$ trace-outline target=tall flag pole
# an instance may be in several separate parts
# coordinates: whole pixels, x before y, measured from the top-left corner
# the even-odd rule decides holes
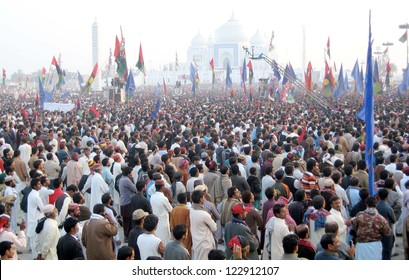
[[[168,89],[164,78],[163,79],[163,83],[164,91],[165,97],[168,93]]]
[[[192,84],[192,91],[195,96],[196,94],[196,69],[193,64],[194,63],[191,63],[190,68],[190,80]]]
[[[175,71],[179,70],[178,69],[179,64],[177,52],[176,51],[175,62]]]
[[[248,63],[247,62],[247,66],[249,69],[249,82],[250,86],[251,86],[254,75],[253,66],[252,67],[252,62],[250,59]]]
[[[327,53],[329,60],[331,60],[330,45],[330,38],[328,35],[327,46]]]
[[[274,49],[274,47],[272,43],[274,38],[274,31],[273,29],[272,33],[269,45],[269,52],[272,52]]]
[[[86,92],[89,93],[91,84],[92,84],[95,78],[98,71],[98,64],[97,62],[94,66],[93,70],[84,87],[82,92]]]
[[[6,72],[6,71],[3,67],[2,79],[3,81],[2,82],[5,87]]]
[[[386,76],[385,81],[386,89],[389,89],[390,87],[390,77],[391,67],[389,61],[389,59],[386,66]]]
[[[214,85],[215,81],[215,69],[214,64],[214,60],[213,57],[210,61],[210,64],[209,62],[212,72],[212,86]]]
[[[374,177],[373,154],[373,147],[374,125],[374,99],[373,76],[372,60],[371,29],[371,10],[369,13],[369,37],[368,41],[367,62],[366,66],[365,87],[365,121],[366,141],[365,160],[368,167],[369,183],[369,187],[370,195],[373,196],[374,194]]]
[[[56,86],[57,90],[58,88],[59,90],[64,83],[64,80],[62,71],[59,64],[56,59],[54,55],[52,61],[52,63],[50,63],[56,67],[56,69],[58,76],[58,81]]]
[[[145,78],[146,74],[145,70],[144,59],[143,55],[142,46],[140,42],[139,54],[138,61],[136,65],[136,66],[139,70],[142,74],[143,72],[144,78],[144,85],[145,83]]]

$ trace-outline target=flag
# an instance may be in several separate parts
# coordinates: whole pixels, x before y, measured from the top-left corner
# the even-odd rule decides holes
[[[159,114],[160,108],[160,104],[161,106],[160,99],[161,98],[158,98],[154,108],[150,116],[152,119],[156,119],[158,112]]]
[[[328,37],[327,44],[327,54],[329,59],[331,59],[330,50],[330,37]]]
[[[335,79],[333,76],[332,71],[328,64],[326,60],[325,61],[325,73],[324,78],[322,91],[324,95],[325,96],[330,97],[335,87]]]
[[[369,17],[369,37],[368,44],[367,59],[365,81],[365,96],[364,94],[365,102],[365,124],[366,140],[365,159],[368,169],[368,175],[370,195],[373,196],[374,194],[374,176],[373,147],[374,125],[374,95],[372,65],[372,57],[371,34],[371,11]]]
[[[178,69],[178,65],[179,65],[177,53],[176,51],[175,64],[175,71],[179,70]]]
[[[359,68],[358,59],[357,59],[353,69],[351,73],[352,77],[355,81],[356,85],[356,87],[359,93],[362,93],[363,91],[363,87],[362,83],[361,76]]]
[[[269,52],[272,52],[274,49],[274,47],[272,43],[274,38],[274,31],[273,29],[272,33],[269,45]]]
[[[390,77],[391,67],[389,61],[390,60],[388,60],[386,68],[386,72],[385,85],[388,90],[390,87]]]
[[[90,91],[90,87],[94,80],[98,71],[98,64],[97,62],[94,66],[93,70],[88,80],[87,81],[87,82],[84,87],[84,90],[82,90],[88,92]]]
[[[399,41],[403,43],[407,41],[408,37],[408,31],[406,30],[404,34],[399,38]]]
[[[337,69],[335,61],[334,62],[334,71],[337,72]]]
[[[378,62],[379,61],[375,60],[373,71],[373,80],[374,94],[377,95],[381,93],[382,89],[382,87],[379,75]]]
[[[125,46],[125,41],[123,37],[122,38],[121,43],[119,40],[117,36],[116,37],[115,48],[114,53],[115,61],[117,64],[117,73],[118,75],[121,79],[123,81],[127,80],[127,74],[128,76],[127,67],[126,57]]]
[[[191,63],[190,68],[190,80],[192,84],[192,91],[195,96],[196,94],[196,69],[193,64],[194,63]]]
[[[89,109],[89,115],[93,118],[98,118],[100,115],[95,106],[90,106]]]
[[[210,64],[209,62],[212,72],[212,86],[215,82],[215,73],[214,62],[213,57],[210,61]]]
[[[343,72],[343,67],[341,63],[341,65],[340,72],[338,78],[338,85],[334,93],[334,95],[335,99],[339,99],[341,95],[345,92],[345,86]]]
[[[247,80],[247,69],[246,60],[244,57],[243,64],[243,65],[241,73],[241,83],[243,88],[245,88],[245,83]]]
[[[345,90],[349,92],[350,89],[349,84],[348,77],[347,73],[345,73],[345,77],[344,81],[345,85]]]
[[[305,85],[307,89],[307,90],[311,92],[312,90],[312,66],[311,62],[309,62],[307,68],[307,72],[304,73],[305,79]]]
[[[56,68],[56,69],[58,76],[58,81],[56,87],[58,89],[62,87],[60,86],[64,85],[64,82],[63,73],[55,57],[56,56],[53,56],[52,63]]]
[[[278,66],[276,62],[274,61],[273,60],[272,66],[273,70],[273,74],[277,79],[277,81],[280,81],[281,80],[281,76],[278,70]]]
[[[232,80],[230,76],[230,75],[232,72],[231,68],[229,63],[227,63],[226,74],[226,90],[230,88],[232,88]]]
[[[41,81],[40,76],[38,79],[38,85],[40,93],[39,104],[41,108],[44,108],[45,96],[45,92],[43,87],[43,83]]]
[[[2,78],[3,80],[3,85],[5,85],[6,74],[6,70],[3,68]]]
[[[383,51],[383,55],[387,55],[388,53],[388,47]]]
[[[126,85],[125,91],[128,99],[129,97],[130,99],[131,95],[134,95],[136,88],[132,71],[129,71],[129,73]]]
[[[46,70],[43,66],[42,71],[42,78],[43,84],[45,82],[46,72]]]
[[[82,92],[82,85],[84,81],[82,76],[81,75],[79,71],[77,71],[77,73],[78,81]]]
[[[143,57],[142,46],[140,42],[139,54],[138,61],[136,65],[136,66],[141,72],[145,74],[144,58]]]
[[[398,87],[398,89],[400,93],[403,93],[407,91],[409,86],[409,63],[404,71],[401,84]]]
[[[79,116],[82,117],[83,113],[81,109],[80,102],[80,98],[78,95],[76,104],[75,109],[76,116],[77,115]]]
[[[254,73],[253,69],[252,62],[250,59],[248,63],[247,62],[247,66],[249,69],[249,83],[251,86],[253,78],[254,77]]]
[[[22,108],[21,111],[22,117],[23,115],[24,120],[28,120],[29,116],[27,110],[24,108]]]
[[[305,133],[306,133],[307,125],[305,125],[298,139],[299,144],[301,144],[303,139],[304,139]]]
[[[163,84],[164,90],[164,94],[167,95],[168,91],[167,84],[166,86],[165,80],[163,77]]]

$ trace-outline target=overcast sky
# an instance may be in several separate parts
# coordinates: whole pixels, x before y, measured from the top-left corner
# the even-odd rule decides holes
[[[382,52],[385,48],[381,44],[388,41],[395,44],[389,48],[390,60],[401,69],[406,65],[406,44],[397,41],[405,31],[398,28],[399,24],[409,22],[409,5],[402,1],[392,0],[380,2],[376,1],[345,0],[339,1],[311,0],[253,1],[229,0],[208,0],[204,1],[182,0],[163,1],[87,0],[54,1],[50,0],[0,0],[0,24],[1,28],[0,53],[0,68],[7,69],[8,77],[19,69],[28,74],[43,67],[49,69],[53,55],[57,56],[61,54],[63,68],[73,72],[77,70],[85,74],[92,71],[91,27],[96,17],[99,25],[100,47],[100,65],[107,62],[110,47],[114,51],[115,35],[120,36],[120,25],[125,36],[128,65],[134,67],[138,58],[139,43],[142,42],[146,68],[157,67],[166,63],[173,63],[177,51],[180,63],[186,62],[186,54],[192,38],[200,31],[204,37],[214,36],[214,31],[231,18],[233,10],[236,17],[246,29],[249,38],[259,29],[269,42],[272,29],[275,33],[274,43],[278,55],[277,62],[284,64],[290,61],[295,68],[302,67],[302,25],[306,30],[306,47],[307,61],[311,61],[314,69],[324,68],[324,49],[329,35],[331,42],[331,64],[335,61],[338,68],[342,62],[346,68],[351,70],[357,58],[361,62],[366,56],[368,33],[368,12],[372,9],[372,30],[374,41],[374,51],[379,45]]]

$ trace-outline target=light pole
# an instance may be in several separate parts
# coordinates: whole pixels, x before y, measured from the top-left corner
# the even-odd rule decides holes
[[[406,50],[407,60],[407,66],[409,63],[409,47],[408,40],[409,42],[408,38],[406,38],[407,52]],[[407,33],[409,28],[409,24],[407,23],[405,24],[403,24],[399,25],[400,30],[401,29],[405,29],[406,31],[406,35]]]

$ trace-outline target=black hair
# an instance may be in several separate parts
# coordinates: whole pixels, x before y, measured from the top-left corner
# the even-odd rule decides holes
[[[199,190],[194,190],[192,194],[192,202],[197,204],[198,203],[199,203],[201,198],[204,196],[204,192]]]
[[[148,217],[147,215],[144,221],[144,225],[143,228],[147,231],[152,231],[157,227],[159,220],[157,216],[153,214],[149,214]]]
[[[130,257],[132,256],[134,249],[132,247],[128,246],[124,246],[120,248],[119,249],[117,255],[117,260],[125,260]]]
[[[173,229],[173,235],[176,240],[179,240],[186,234],[187,230],[187,229],[185,224],[177,224]]]
[[[213,249],[209,251],[208,256],[208,260],[226,260],[226,256],[225,252],[219,249]]]
[[[292,254],[296,252],[295,251],[298,245],[298,241],[299,239],[297,235],[295,234],[289,234],[285,236],[282,241],[283,245],[284,253],[288,254]]]

